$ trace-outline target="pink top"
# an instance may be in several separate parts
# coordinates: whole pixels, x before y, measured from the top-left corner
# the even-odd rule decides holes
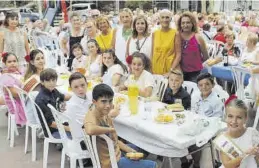
[[[20,124],[22,125],[26,124],[26,118],[24,109],[23,109],[21,100],[18,98],[14,99],[15,107],[16,105],[16,111],[15,108],[12,103],[12,102],[7,92],[5,91],[4,90],[4,95],[6,104],[10,113],[15,114],[15,116],[16,124]],[[20,81],[20,77],[22,77],[18,74],[9,73],[5,73],[1,75],[0,81],[0,85],[3,85],[7,87],[12,87],[16,86],[20,88],[22,88],[22,84]]]
[[[182,39],[182,45],[181,62],[181,67],[184,73],[185,72],[190,72],[199,71],[203,69],[202,62],[202,56],[201,52],[200,47],[196,38],[195,35],[189,40],[186,40]]]

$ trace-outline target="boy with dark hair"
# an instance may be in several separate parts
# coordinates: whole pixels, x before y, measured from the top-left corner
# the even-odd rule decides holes
[[[54,107],[59,111],[61,110],[60,107],[61,103],[70,99],[71,95],[65,95],[59,92],[55,87],[56,87],[57,79],[58,76],[55,70],[48,68],[47,68],[40,73],[40,79],[42,87],[41,88],[35,100],[35,103],[39,106],[42,111],[45,118],[47,124],[48,124],[50,131],[55,138],[60,138],[60,134],[59,134],[55,120],[50,109],[47,105],[50,104]],[[39,119],[43,130],[44,132],[45,137],[48,137],[47,131],[44,124],[41,116],[38,110],[37,109]],[[66,131],[69,132],[70,130],[68,126],[64,126]]]
[[[136,152],[136,151],[122,142],[118,140],[118,137],[115,130],[112,119],[108,115],[113,106],[113,101],[114,93],[110,86],[103,84],[99,84],[94,88],[92,93],[94,108],[87,113],[85,118],[85,122],[84,124],[87,134],[92,135],[98,135],[105,134],[109,136],[113,140],[114,144],[115,153],[119,168],[125,167],[144,168],[156,168],[156,163],[152,161],[144,160],[140,160],[138,161],[129,159],[121,156],[121,150],[127,153],[132,152]],[[111,166],[109,153],[108,148],[106,142],[99,138],[97,138],[97,145],[98,153],[100,160],[102,168],[110,168]]]

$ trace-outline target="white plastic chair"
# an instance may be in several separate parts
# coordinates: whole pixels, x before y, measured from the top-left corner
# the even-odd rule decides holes
[[[31,132],[32,148],[32,161],[36,161],[36,141],[37,137],[36,133],[37,129],[41,128],[40,122],[38,120],[38,123],[31,123],[29,119],[29,115],[30,109],[27,108],[27,106],[25,106],[26,99],[27,98],[28,101],[33,101],[30,99],[32,99],[25,91],[20,88],[16,87],[17,90],[19,90],[18,94],[20,99],[21,99],[22,105],[25,111],[26,117],[27,118],[25,134],[25,147],[24,151],[26,155],[27,151],[28,145],[29,129],[30,128],[31,128]],[[32,109],[34,111],[31,111],[37,120],[37,113],[36,109],[34,105],[31,106],[33,106]],[[26,98],[24,97],[26,96]]]
[[[191,96],[195,91],[199,91],[199,89],[196,83],[189,81],[184,81],[182,85],[182,86],[190,95]]]
[[[52,105],[48,104],[49,109],[50,108],[53,115],[59,131],[61,139],[64,141],[62,141],[63,147],[62,151],[61,164],[61,168],[64,168],[65,164],[65,157],[66,155],[70,157],[70,168],[76,168],[76,160],[80,161],[79,162],[80,168],[83,168],[83,164],[82,159],[89,158],[91,158],[90,155],[89,151],[81,149],[80,142],[83,141],[83,137],[80,139],[73,138],[74,137],[74,131],[76,130],[72,130],[76,127],[70,127],[70,131],[73,139],[69,139],[64,128],[63,121],[67,121],[69,124],[69,125],[77,121],[72,121],[72,119],[68,116],[64,114],[57,111]],[[77,124],[73,124],[74,126],[78,126],[77,130],[83,129]]]
[[[223,89],[220,85],[215,85],[213,89],[217,94],[220,99],[221,99],[223,103],[229,98],[229,94],[224,90]]]
[[[168,79],[161,75],[153,75],[155,83],[155,85],[153,91],[153,95],[157,96],[158,97],[160,101],[162,101],[165,91],[168,85]]]
[[[258,124],[259,116],[259,107],[258,105],[255,118],[253,126],[254,129],[256,129]]]
[[[97,162],[95,154],[93,148],[90,136],[86,134],[85,130],[83,129],[82,128],[82,132],[84,136],[83,139],[84,137],[84,141],[88,150],[90,153],[91,161],[92,159],[93,168],[101,168],[100,161],[98,164]],[[77,120],[77,121],[80,125],[84,125],[83,124],[82,122]]]
[[[99,138],[101,138],[105,140],[108,145],[109,154],[111,163],[111,168],[118,168],[115,152],[114,147],[113,141],[106,135],[102,134],[104,135],[98,135]],[[97,136],[93,135],[91,137],[92,139],[93,151],[94,149],[95,157],[99,167],[97,168],[101,168],[100,163],[100,161],[97,149],[96,138]]]
[[[8,112],[8,132],[7,139],[10,140],[10,147],[14,147],[14,135],[15,133],[18,137],[19,134],[16,123],[15,118],[15,114],[10,113],[11,109],[7,106]],[[11,92],[8,88],[9,87],[4,86],[0,86],[3,93],[7,92],[8,96],[11,101],[13,107],[16,112],[17,110],[16,106],[14,100],[14,99]],[[7,101],[6,100],[5,96],[3,96],[5,103],[5,105]]]
[[[224,46],[224,43],[221,42],[216,40],[213,40],[209,41],[207,45],[208,45],[208,52],[210,57],[214,58],[220,54],[221,54],[222,51]]]
[[[32,102],[35,106],[37,110],[38,111],[37,115],[38,117],[36,118],[42,119],[42,121],[46,129],[48,135],[49,136],[44,138],[44,143],[43,160],[43,168],[47,168],[48,153],[49,147],[49,143],[52,143],[57,144],[62,143],[62,139],[57,139],[53,137],[51,133],[48,125],[46,121],[42,111],[38,105],[36,104],[34,100],[31,100]],[[40,116],[40,118],[39,118],[38,112],[41,115]]]
[[[232,73],[234,77],[234,83],[236,87],[236,94],[239,99],[243,100],[244,98],[245,84],[244,86],[245,78],[245,77],[248,73],[249,75],[249,70],[238,66],[233,66],[232,69]]]

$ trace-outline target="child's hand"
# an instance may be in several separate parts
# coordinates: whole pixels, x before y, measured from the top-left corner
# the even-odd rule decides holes
[[[109,113],[109,115],[112,119],[113,118],[117,117],[120,113],[120,106],[119,105],[115,105],[114,108],[115,109],[112,109]]]

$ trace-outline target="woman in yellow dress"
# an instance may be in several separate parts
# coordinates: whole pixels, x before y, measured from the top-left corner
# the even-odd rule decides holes
[[[153,33],[153,52],[151,60],[152,62],[152,70],[154,74],[159,74],[164,75],[166,74],[172,69],[178,68],[180,60],[181,54],[181,46],[179,33],[174,29],[170,28],[170,24],[172,17],[172,13],[168,10],[164,10],[160,11],[159,16],[161,28],[157,30]]]
[[[112,30],[109,22],[107,18],[103,16],[99,17],[96,21],[97,27],[101,32],[96,38],[96,40],[98,44],[99,45],[102,52],[109,49],[112,49],[113,30]]]

